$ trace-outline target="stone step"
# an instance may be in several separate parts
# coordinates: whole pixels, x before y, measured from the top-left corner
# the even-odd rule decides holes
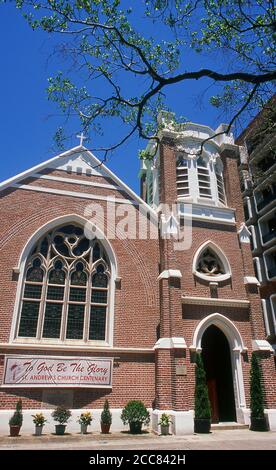
[[[211,430],[226,430],[243,429],[249,429],[249,425],[239,423],[235,422],[219,422],[221,423],[217,423],[211,424]]]

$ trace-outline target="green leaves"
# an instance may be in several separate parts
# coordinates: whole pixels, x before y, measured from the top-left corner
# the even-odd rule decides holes
[[[209,399],[208,394],[208,390],[206,382],[206,376],[202,359],[201,355],[197,354],[196,358],[195,381],[195,418],[200,419],[205,419],[211,417],[211,408]]]
[[[256,353],[253,352],[251,360],[250,379],[250,401],[251,417],[258,418],[264,418],[264,405],[263,388],[261,380],[261,371],[258,359]]]
[[[208,77],[209,83],[218,81],[226,83],[220,92],[216,91],[210,98],[211,105],[239,116],[238,110],[244,111],[250,103],[266,101],[273,92],[272,80],[276,78],[276,11],[271,1],[265,5],[261,0],[146,0],[136,5],[134,10],[118,0],[9,0],[19,8],[33,30],[40,29],[47,33],[62,38],[59,51],[62,55],[65,71],[50,78],[47,91],[49,99],[56,103],[67,116],[77,115],[86,130],[91,127],[98,132],[102,132],[102,119],[116,120],[123,124],[127,137],[137,132],[140,137],[148,139],[157,135],[156,119],[159,110],[166,108],[166,89],[177,83],[183,85],[179,93],[188,96],[186,80]],[[198,67],[191,66],[190,58],[198,57]],[[207,56],[216,67],[206,67]],[[252,88],[260,76],[260,83],[252,94]]]

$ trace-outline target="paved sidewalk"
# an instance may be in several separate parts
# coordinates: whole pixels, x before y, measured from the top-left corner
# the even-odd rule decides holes
[[[57,436],[53,434],[46,434],[40,437],[26,434],[16,438],[0,435],[0,450],[92,450],[168,450],[276,450],[276,432],[253,432],[246,429],[240,430],[217,430],[213,431],[209,434],[197,434],[181,436],[160,436],[150,433],[145,433],[141,435],[131,435],[126,432],[120,433],[112,433],[108,435],[103,435],[99,433],[90,433],[86,435],[74,434],[67,434],[63,436]]]

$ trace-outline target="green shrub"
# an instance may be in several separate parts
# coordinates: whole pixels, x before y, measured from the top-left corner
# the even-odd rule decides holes
[[[201,355],[197,353],[196,359],[195,380],[196,378],[195,389],[195,419],[211,419],[211,408],[208,394],[208,390],[206,382],[206,376],[202,359]]]
[[[12,426],[22,426],[23,419],[22,408],[22,399],[18,400],[16,405],[16,409],[12,417],[10,418],[9,423]]]
[[[53,411],[51,415],[55,421],[59,422],[60,424],[64,424],[68,422],[68,421],[71,416],[71,411],[62,406],[59,406]]]
[[[250,379],[250,401],[251,417],[258,418],[264,418],[264,404],[263,389],[261,381],[261,371],[258,359],[256,353],[253,352],[251,360]]]
[[[138,400],[132,400],[127,403],[122,412],[121,417],[123,424],[132,423],[139,423],[147,425],[150,421],[150,415],[142,401]]]
[[[109,409],[109,403],[107,399],[105,401],[103,410],[101,414],[101,423],[106,424],[111,424],[112,422],[112,415]]]

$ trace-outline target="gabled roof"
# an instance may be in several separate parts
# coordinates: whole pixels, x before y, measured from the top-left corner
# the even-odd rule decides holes
[[[88,169],[91,174],[111,178],[119,188],[129,195],[135,203],[142,204],[148,212],[156,215],[156,212],[128,186],[110,170],[90,151],[86,147],[79,145],[37,165],[19,174],[0,183],[0,191],[4,190],[26,178],[36,174],[46,168],[59,170],[66,170],[69,166],[73,171],[80,167],[85,173]]]

